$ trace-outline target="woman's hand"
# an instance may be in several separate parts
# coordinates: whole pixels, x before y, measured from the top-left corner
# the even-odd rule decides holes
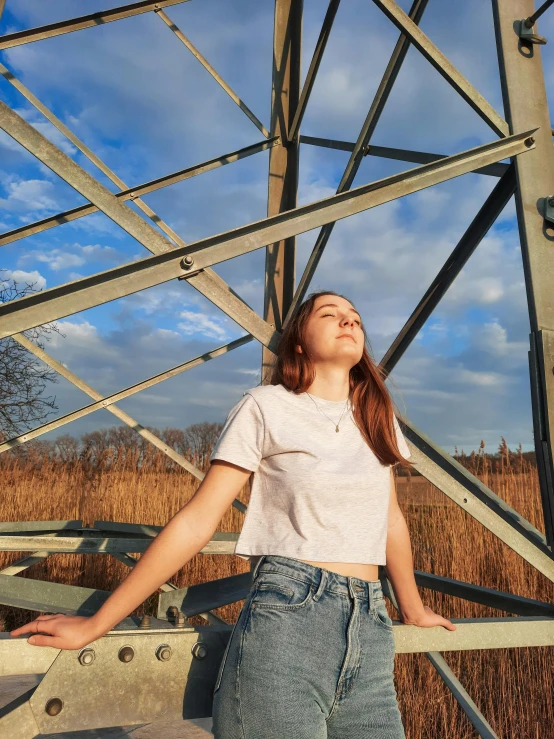
[[[451,631],[456,630],[456,626],[449,620],[433,612],[431,608],[425,605],[423,607],[423,612],[409,619],[405,616],[401,614],[401,622],[410,625],[415,625],[421,627],[427,627],[442,626]]]
[[[10,632],[10,636],[14,637],[29,633],[32,635],[26,640],[30,644],[38,646],[48,646],[68,650],[75,650],[80,649],[101,636],[97,629],[95,631],[91,617],[75,616],[59,614],[53,615],[41,615],[34,620],[17,628]]]

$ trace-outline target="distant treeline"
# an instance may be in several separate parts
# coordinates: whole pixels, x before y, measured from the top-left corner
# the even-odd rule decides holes
[[[0,456],[0,467],[20,461],[31,468],[39,468],[43,463],[66,465],[80,465],[87,469],[97,471],[115,468],[119,470],[134,470],[138,469],[174,472],[183,472],[183,468],[135,430],[127,426],[115,426],[74,437],[66,433],[51,441],[36,439],[14,447]],[[199,469],[205,470],[209,463],[209,457],[223,427],[222,423],[205,423],[193,424],[185,429],[144,427],[151,433]],[[509,448],[503,436],[496,452],[485,452],[485,442],[481,440],[479,450],[468,453],[456,448],[452,457],[474,474],[483,473],[522,472],[536,466],[535,451],[522,452],[521,442],[515,451]],[[417,470],[408,470],[399,466],[398,475],[420,475]]]

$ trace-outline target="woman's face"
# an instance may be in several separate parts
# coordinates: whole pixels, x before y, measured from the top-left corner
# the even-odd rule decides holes
[[[361,325],[361,318],[349,301],[341,297],[333,295],[323,295],[316,298],[311,314],[305,326],[304,339],[313,363],[332,363],[341,365],[349,369],[358,363],[362,357],[365,337]],[[302,349],[298,344],[296,350]]]

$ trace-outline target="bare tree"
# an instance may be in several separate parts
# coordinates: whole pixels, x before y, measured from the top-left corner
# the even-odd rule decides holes
[[[57,373],[49,368],[18,342],[11,338],[0,340],[0,436],[5,439],[20,435],[32,425],[39,425],[58,409],[55,397],[44,395],[47,384],[59,382]],[[0,269],[0,303],[8,302],[39,291],[35,289],[36,282],[28,283],[23,287],[15,280],[4,277],[5,269]],[[50,340],[50,335],[54,332],[63,336],[55,324],[51,323],[25,331],[24,335],[44,350],[43,339]]]

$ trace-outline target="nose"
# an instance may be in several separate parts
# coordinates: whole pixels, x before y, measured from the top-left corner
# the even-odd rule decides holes
[[[354,319],[349,317],[350,316],[347,316],[343,318],[342,325],[349,325],[347,324],[353,325],[354,323]]]

